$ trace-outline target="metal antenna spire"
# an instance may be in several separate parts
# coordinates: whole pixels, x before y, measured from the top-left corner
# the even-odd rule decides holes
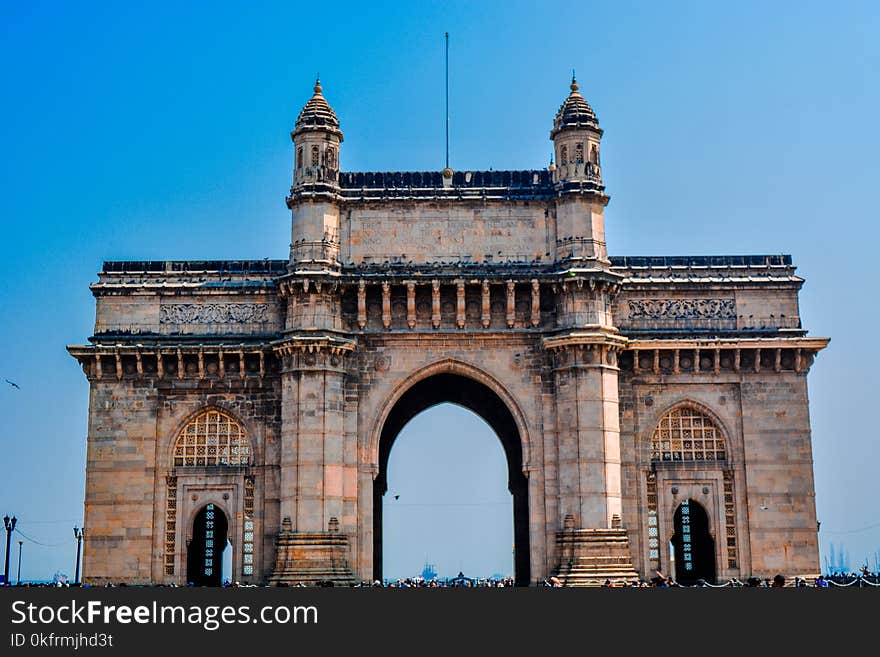
[[[445,160],[445,168],[449,169],[449,33],[445,31],[445,99],[446,121],[446,137]]]

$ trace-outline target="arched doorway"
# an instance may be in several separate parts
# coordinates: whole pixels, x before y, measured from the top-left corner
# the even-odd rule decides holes
[[[227,544],[228,532],[228,521],[222,510],[214,504],[206,504],[196,515],[193,522],[193,530],[192,537],[187,550],[187,582],[191,583],[196,586],[222,586],[223,552]]]
[[[383,572],[382,501],[387,489],[388,462],[392,446],[403,428],[411,419],[428,408],[446,402],[459,405],[474,412],[489,425],[501,441],[507,461],[508,487],[513,499],[514,547],[514,577],[517,585],[528,586],[530,579],[530,565],[528,483],[522,469],[523,461],[521,437],[514,418],[509,408],[495,392],[485,385],[466,376],[450,373],[441,373],[423,379],[412,386],[400,397],[389,413],[382,428],[379,445],[379,471],[374,483],[373,516],[374,521],[373,578],[381,581]]]
[[[427,564],[431,566],[425,578],[449,578],[460,572],[473,577],[513,577],[513,500],[508,490],[506,457],[501,443],[489,425],[475,413],[459,405],[444,403],[432,407],[417,415],[402,429],[391,450],[387,471],[388,491],[383,498],[383,574],[386,579],[408,578],[424,572]]]
[[[675,558],[675,577],[678,582],[684,584],[693,584],[702,579],[714,584],[716,576],[715,551],[714,541],[710,535],[708,514],[700,504],[687,498],[679,505],[674,514],[674,533],[672,542]]]

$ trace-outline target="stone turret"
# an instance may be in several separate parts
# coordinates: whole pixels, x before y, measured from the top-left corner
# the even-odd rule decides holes
[[[554,142],[554,150],[556,158],[555,181],[571,181],[602,180],[599,165],[599,152],[600,142],[603,132],[599,125],[594,111],[579,91],[579,85],[573,75],[570,87],[570,94],[560,107],[555,118],[553,128],[550,133],[550,137]]]
[[[324,96],[320,80],[316,80],[313,95],[300,112],[291,135],[295,151],[293,183],[287,203],[292,212],[292,232],[290,262],[292,269],[324,272],[338,269],[339,241],[339,208],[337,202],[339,174],[339,152],[343,137],[336,114]]]
[[[608,260],[604,229],[604,207],[609,202],[604,190],[599,163],[599,147],[603,132],[599,125],[594,111],[581,94],[576,80],[573,75],[569,94],[557,112],[550,135],[553,141],[556,164],[552,171],[553,180],[558,194],[556,260],[561,261],[585,262],[592,266],[596,261],[607,266]]]

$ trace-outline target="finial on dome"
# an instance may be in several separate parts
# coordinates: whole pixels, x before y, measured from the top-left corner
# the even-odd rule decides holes
[[[334,133],[338,135],[341,141],[342,134],[339,128],[339,122],[335,113],[323,95],[319,73],[315,80],[313,96],[309,99],[298,115],[295,124],[294,134],[298,134],[304,131],[317,131]]]
[[[559,109],[554,120],[554,126],[551,132],[551,139],[555,139],[555,135],[563,130],[573,128],[590,128],[601,133],[596,116],[589,104],[579,91],[579,87],[574,69],[572,69],[571,74],[570,92]]]

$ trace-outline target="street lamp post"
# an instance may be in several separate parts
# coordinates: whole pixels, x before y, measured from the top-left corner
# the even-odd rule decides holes
[[[83,537],[84,532],[84,528],[78,528],[76,525],[73,529],[75,538],[77,539],[77,551],[76,560],[75,579],[74,584],[79,584],[80,564],[80,559],[81,545]]]
[[[23,540],[18,540],[19,546],[18,569],[17,583],[20,585],[21,583],[21,564],[22,552]]]
[[[4,585],[9,585],[9,563],[10,549],[11,533],[14,531],[17,520],[15,516],[10,519],[8,515],[3,518],[5,529],[7,533],[6,542],[4,576]]]

